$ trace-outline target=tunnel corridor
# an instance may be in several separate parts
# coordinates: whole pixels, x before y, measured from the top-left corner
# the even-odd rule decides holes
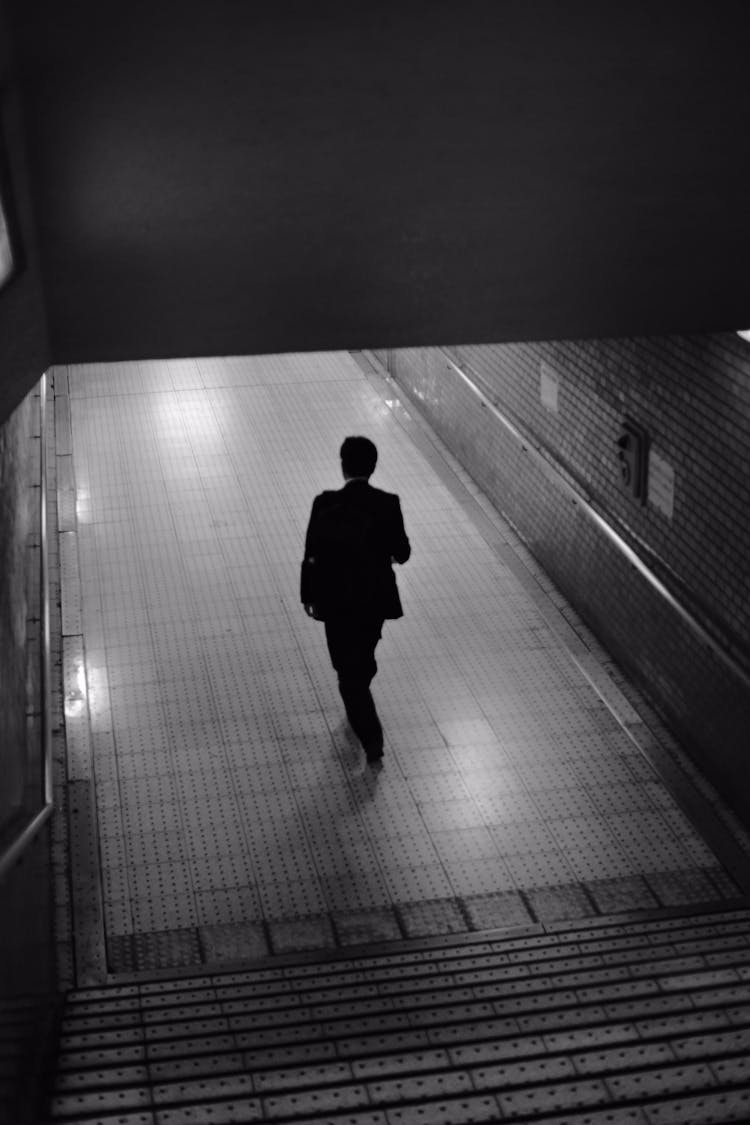
[[[608,673],[605,662],[509,528],[423,428],[410,418],[375,368],[341,353],[78,367],[55,372],[56,394],[68,390],[73,460],[61,527],[62,596],[68,745],[71,777],[92,780],[95,801],[92,852],[102,891],[97,933],[77,936],[91,963],[77,965],[83,981],[112,972],[191,965],[233,957],[403,936],[421,936],[696,902],[719,904],[739,893],[736,879],[703,836],[716,819],[705,797],[703,824],[694,824],[697,795],[685,763],[674,762],[671,789],[648,754],[647,734],[633,704]],[[321,626],[304,615],[297,583],[305,528],[313,494],[339,484],[338,445],[352,431],[373,437],[381,453],[373,483],[400,494],[414,555],[398,573],[406,616],[385,626],[374,689],[386,732],[385,768],[373,774],[343,716]],[[693,821],[679,806],[689,790]]]

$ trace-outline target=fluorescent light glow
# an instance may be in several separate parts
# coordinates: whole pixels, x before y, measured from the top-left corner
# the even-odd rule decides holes
[[[12,276],[14,266],[11,246],[5,216],[0,209],[0,287]]]

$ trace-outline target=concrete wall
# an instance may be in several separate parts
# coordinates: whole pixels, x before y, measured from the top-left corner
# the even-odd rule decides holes
[[[41,801],[40,730],[27,731],[29,712],[41,698],[40,627],[41,610],[40,555],[40,486],[39,396],[31,393],[0,428],[0,655],[0,771],[3,781],[0,791],[0,834],[19,819],[38,810]]]
[[[518,530],[542,564],[616,658],[646,690],[685,744],[735,805],[750,813],[750,785],[746,777],[750,718],[750,398],[750,345],[731,333],[704,336],[397,350],[381,354],[396,380],[466,468]],[[626,415],[645,427],[651,441],[647,503],[643,505],[623,486],[617,453],[622,422]],[[659,594],[568,493],[567,484],[577,491],[651,570],[669,595]],[[464,371],[543,456],[542,466],[465,384],[454,364]],[[670,601],[671,595],[706,632],[701,640]]]
[[[55,362],[504,340],[549,339],[744,327],[750,307],[749,165],[742,140],[750,111],[746,45],[750,36],[750,6],[743,0],[641,0],[613,5],[594,0],[413,0],[379,4],[157,0],[103,6],[99,0],[3,0],[13,16]]]
[[[32,211],[22,116],[15,75],[8,52],[9,42],[3,9],[0,4],[0,188],[16,259],[16,275],[0,291],[0,422],[4,421],[37,383],[50,361],[49,344],[40,269],[38,264],[36,234]]]
[[[6,51],[7,36],[0,20],[0,114],[2,121],[2,185],[16,242],[18,272],[0,294],[0,855],[18,836],[18,832],[42,806],[42,731],[40,663],[40,461],[39,397],[35,389],[48,362],[48,341],[26,177],[20,112]],[[50,831],[48,826],[0,880],[0,1120],[23,1123],[36,1119],[47,1049],[56,1009]]]

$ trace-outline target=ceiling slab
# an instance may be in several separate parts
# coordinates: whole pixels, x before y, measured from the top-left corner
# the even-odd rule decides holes
[[[750,100],[747,66],[750,8],[745,1],[605,4],[494,0],[490,3],[262,4],[220,0],[111,6],[92,1],[8,0],[15,34],[52,347],[57,362],[153,356],[712,331],[746,326],[750,318],[750,164],[744,151]]]

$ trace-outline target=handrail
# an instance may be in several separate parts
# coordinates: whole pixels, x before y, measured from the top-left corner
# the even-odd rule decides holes
[[[48,379],[45,371],[40,380],[41,485],[41,532],[40,539],[41,561],[42,635],[42,696],[43,718],[43,790],[45,807],[51,811],[53,803],[52,748],[51,645],[49,575],[47,476],[47,395]]]
[[[542,469],[568,497],[599,529],[628,561],[679,616],[688,627],[733,673],[745,686],[750,688],[750,675],[668,588],[628,543],[595,508],[590,500],[583,495],[535,444],[518,429],[487,396],[481,388],[444,348],[439,348],[449,365],[520,446]]]
[[[31,844],[52,813],[53,807],[51,803],[43,806],[21,830],[15,840],[9,844],[0,858],[0,881],[22,856]]]
[[[47,430],[47,376],[45,372],[40,379],[40,571],[41,593],[41,668],[43,720],[42,724],[43,784],[43,805],[21,829],[16,837],[5,849],[0,857],[0,881],[24,854],[53,812],[52,769],[50,623],[47,503],[47,456],[46,452]]]

